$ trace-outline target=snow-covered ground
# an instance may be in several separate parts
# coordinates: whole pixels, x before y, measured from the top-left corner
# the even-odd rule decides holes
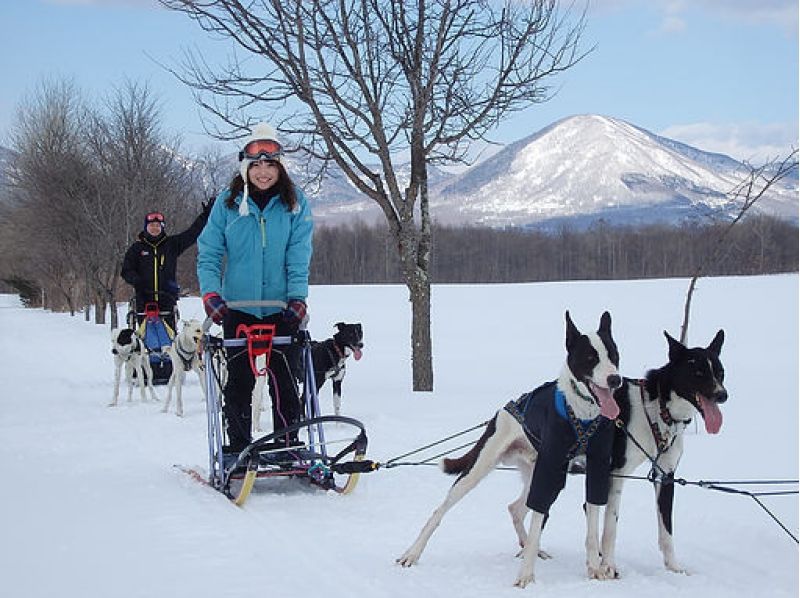
[[[77,317],[21,308],[14,297],[0,296],[2,392],[0,396],[0,595],[18,598],[98,597],[102,598],[300,596],[352,597],[623,596],[673,597],[798,596],[798,547],[752,499],[689,486],[676,488],[675,524],[677,557],[692,575],[674,575],[663,568],[657,545],[652,491],[646,482],[630,481],[624,495],[617,555],[622,577],[615,581],[588,581],[584,572],[582,478],[573,476],[553,509],[542,544],[555,558],[537,563],[537,582],[523,591],[512,587],[518,568],[516,539],[505,508],[521,488],[517,474],[498,470],[448,514],[417,566],[406,570],[394,564],[453,482],[432,466],[398,467],[364,475],[354,493],[345,497],[312,489],[298,481],[262,481],[243,508],[173,468],[173,463],[206,468],[205,413],[197,380],[191,378],[184,392],[185,418],[160,413],[161,404],[133,402],[109,409],[113,377],[108,330]],[[602,310],[610,309],[624,374],[635,377],[666,362],[665,329],[678,336],[687,280],[434,287],[433,297],[435,393],[413,393],[410,389],[410,306],[403,286],[313,287],[310,299],[312,337],[328,338],[336,321],[361,321],[365,329],[364,359],[349,363],[344,386],[344,411],[364,422],[370,436],[369,457],[382,462],[483,421],[507,401],[556,376],[564,357],[564,311],[568,308],[579,329],[595,329]],[[699,432],[688,437],[679,475],[689,480],[797,479],[798,475],[798,275],[701,280],[695,295],[689,336],[691,345],[706,345],[720,327],[727,333],[722,355],[730,398],[723,408],[724,424],[718,437]],[[796,495],[762,499],[796,536],[798,532],[798,499]],[[199,299],[181,300],[183,317],[202,315]],[[331,411],[330,384],[321,393],[325,410]]]

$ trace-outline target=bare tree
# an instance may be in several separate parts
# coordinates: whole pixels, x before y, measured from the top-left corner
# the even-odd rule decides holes
[[[83,280],[78,274],[81,267],[80,253],[77,248],[81,230],[81,215],[75,206],[82,196],[92,191],[87,163],[81,152],[81,124],[85,116],[85,102],[71,81],[42,81],[20,110],[12,136],[17,153],[10,177],[10,206],[7,231],[16,241],[12,249],[16,266],[38,282],[44,291],[53,291],[66,299],[71,310],[75,309],[73,290],[78,279]]]
[[[121,260],[128,246],[142,228],[144,213],[155,208],[176,216],[186,212],[187,197],[196,196],[190,171],[179,158],[178,141],[168,139],[160,130],[158,105],[147,87],[130,82],[110,95],[104,106],[91,106],[69,81],[44,81],[20,109],[13,132],[15,155],[8,191],[9,200],[0,214],[0,226],[8,252],[2,268],[16,279],[34,281],[42,288],[43,306],[57,308],[67,306],[73,314],[79,307],[95,306],[95,323],[104,323],[107,304],[115,305]],[[111,310],[111,327],[117,326],[116,308]]]
[[[86,247],[89,283],[94,292],[95,302],[104,314],[107,303],[114,305],[122,256],[141,230],[144,214],[155,209],[171,214],[182,212],[185,197],[193,195],[190,182],[191,172],[180,162],[178,138],[170,139],[160,130],[160,112],[157,100],[147,85],[127,82],[110,96],[102,110],[95,110],[86,127],[85,141],[87,152],[96,168],[94,179],[97,185],[97,193],[84,197],[81,209],[87,216],[87,225],[92,232],[90,246]],[[112,327],[117,325],[117,309],[111,309]]]
[[[161,0],[165,6],[185,13],[207,32],[230,39],[250,60],[233,57],[226,68],[215,69],[197,54],[188,53],[182,70],[174,74],[195,90],[197,101],[221,121],[212,133],[221,137],[241,136],[255,113],[276,115],[279,130],[292,135],[298,147],[327,163],[333,160],[359,190],[376,202],[383,211],[399,255],[402,274],[412,306],[412,362],[414,391],[433,390],[430,320],[432,235],[428,193],[428,165],[466,161],[471,141],[485,139],[504,117],[552,97],[548,81],[586,56],[579,48],[585,13],[570,19],[570,11],[561,11],[557,0],[316,0],[215,1]]]
[[[705,269],[719,260],[726,248],[725,242],[734,228],[745,216],[752,207],[765,195],[767,191],[782,179],[798,168],[798,150],[794,149],[784,159],[779,162],[775,160],[769,162],[760,167],[750,167],[748,175],[742,181],[730,194],[733,201],[742,203],[736,216],[720,233],[713,241],[714,248],[697,268],[690,282],[685,301],[683,320],[681,327],[680,342],[686,345],[688,338],[688,331],[690,315],[691,303],[698,279],[703,275]]]

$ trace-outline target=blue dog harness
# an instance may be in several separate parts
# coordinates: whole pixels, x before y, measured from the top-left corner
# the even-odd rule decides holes
[[[611,452],[613,439],[613,427],[608,419],[602,416],[589,420],[582,420],[576,417],[564,394],[558,387],[556,380],[545,384],[507,404],[504,409],[519,422],[538,454],[534,467],[533,477],[526,506],[545,515],[565,484],[568,462],[577,455],[587,454],[586,486],[586,497],[589,504],[606,505],[610,483]]]

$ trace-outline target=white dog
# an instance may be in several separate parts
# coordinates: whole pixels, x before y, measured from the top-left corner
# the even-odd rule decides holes
[[[203,334],[202,325],[198,320],[193,319],[184,322],[180,333],[176,335],[172,345],[167,350],[172,362],[172,373],[168,383],[166,402],[162,410],[164,413],[168,412],[173,389],[176,389],[176,416],[183,416],[182,387],[187,371],[194,371],[198,376],[204,398],[206,393],[204,369],[199,348]]]
[[[145,387],[149,389],[153,401],[158,402],[158,398],[152,385],[152,371],[147,350],[142,340],[129,328],[122,329],[114,329],[111,334],[112,346],[112,352],[115,364],[115,381],[113,398],[109,406],[116,406],[118,402],[122,368],[125,367],[125,375],[128,387],[128,401],[132,401],[132,395],[134,382],[133,377],[135,372],[141,394],[142,402],[147,402]]]

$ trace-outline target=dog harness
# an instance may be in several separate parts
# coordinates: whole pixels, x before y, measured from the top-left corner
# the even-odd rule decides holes
[[[324,372],[326,373],[332,369],[333,373],[327,377],[336,378],[342,371],[346,369],[345,356],[343,352],[339,348],[334,339],[330,339],[321,343],[325,349],[332,364],[332,368],[321,370],[314,370],[317,372]],[[336,356],[331,349],[331,346],[336,350]]]
[[[662,431],[658,421],[651,419],[648,409],[646,391],[646,380],[640,380],[632,383],[639,386],[640,396],[644,413],[650,428],[657,450],[656,460],[671,447],[678,435],[677,426],[682,424],[684,428],[691,423],[691,419],[687,420],[675,420],[667,408],[666,403],[659,398],[660,407],[659,412],[659,416],[661,420],[666,426],[666,430]]]
[[[180,335],[173,344],[176,352],[182,364],[184,371],[188,372],[191,370],[193,361],[197,354],[196,350],[192,350],[188,351],[183,348],[180,343]],[[203,369],[203,365],[201,360],[200,364],[200,368]]]
[[[545,384],[507,404],[504,409],[519,422],[538,454],[534,467],[533,477],[526,505],[535,511],[546,514],[565,484],[568,464],[573,457],[582,454],[587,455],[586,488],[586,499],[590,504],[606,505],[610,481],[611,452],[613,436],[611,421],[601,416],[590,420],[582,420],[576,417],[555,380]]]

